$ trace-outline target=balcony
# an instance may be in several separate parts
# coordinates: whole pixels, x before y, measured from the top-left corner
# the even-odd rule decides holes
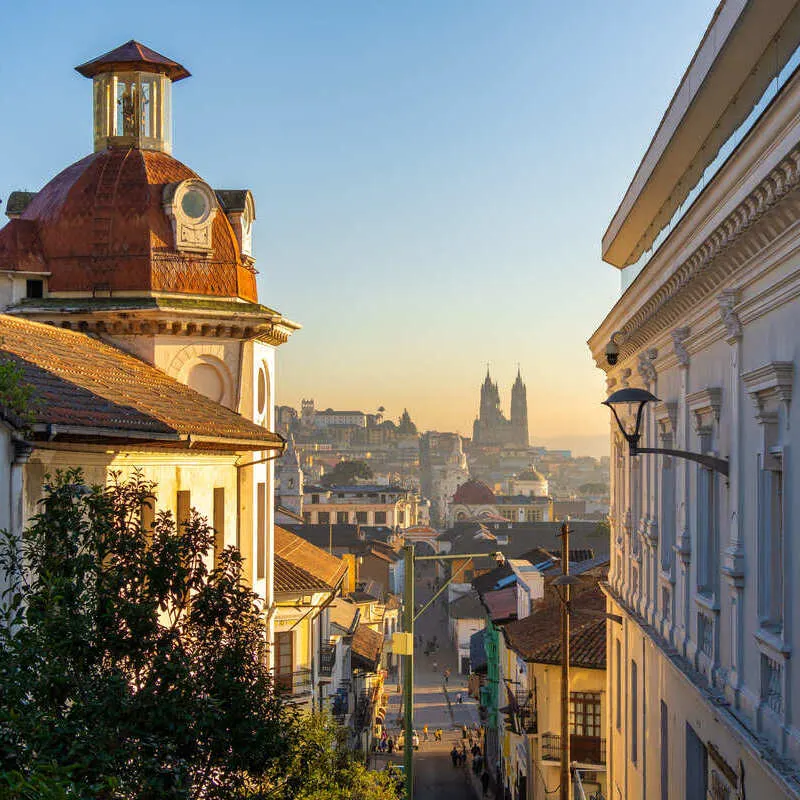
[[[336,645],[332,643],[321,645],[320,652],[320,658],[319,675],[323,678],[331,678],[332,676],[336,658]]]
[[[292,672],[275,675],[275,688],[290,700],[301,703],[307,702],[312,692],[312,673],[310,668],[303,668]]]
[[[570,739],[570,760],[577,763],[606,765],[606,739],[599,737],[571,734]],[[544,733],[540,738],[541,760],[560,761],[561,757],[561,735],[552,733]]]
[[[520,733],[531,734],[537,733],[537,717],[536,710],[532,704],[532,699],[528,693],[517,692],[514,697],[514,704],[520,730]]]

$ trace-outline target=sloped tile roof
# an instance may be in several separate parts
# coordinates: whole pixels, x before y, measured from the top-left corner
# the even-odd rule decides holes
[[[517,593],[516,586],[513,585],[508,587],[497,590],[484,593],[481,597],[481,601],[487,610],[492,621],[497,623],[501,623],[517,617]]]
[[[533,613],[504,627],[503,634],[509,647],[527,661],[540,663],[561,664],[561,606],[552,587],[548,587],[545,599],[539,602]],[[599,669],[605,669],[606,664],[605,613],[605,598],[596,582],[592,580],[589,584],[573,589],[570,640],[570,664],[574,666]]]
[[[354,666],[374,672],[378,666],[383,646],[383,636],[363,623],[358,625],[352,640],[352,662]]]
[[[485,619],[485,611],[476,592],[471,591],[450,603],[448,609],[449,616],[453,619]]]
[[[336,588],[347,570],[347,565],[343,560],[324,551],[298,536],[279,526],[275,526],[274,533],[275,572],[275,591],[301,591],[305,589],[332,590]],[[281,585],[278,585],[279,573],[279,561]]]
[[[23,381],[33,388],[32,418],[34,432],[47,426],[57,426],[49,431],[54,436],[89,438],[99,440],[124,440],[134,437],[142,441],[161,441],[164,445],[192,443],[196,447],[221,447],[227,449],[274,449],[284,445],[281,437],[187,387],[149,364],[87,335],[11,316],[0,314],[0,359],[14,362],[22,369]]]

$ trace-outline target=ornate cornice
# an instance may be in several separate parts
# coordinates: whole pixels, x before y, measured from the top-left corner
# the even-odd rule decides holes
[[[742,326],[738,314],[734,308],[737,298],[737,293],[733,290],[725,290],[717,296],[717,298],[721,319],[726,332],[726,340],[729,344],[733,344],[742,337]]]
[[[676,329],[671,332],[671,336],[673,343],[673,350],[680,366],[687,367],[689,363],[689,355],[687,350],[685,344],[690,332],[689,327],[682,327]]]
[[[654,362],[658,352],[655,348],[651,348],[640,353],[638,360],[638,373],[644,383],[651,385],[655,383],[657,375]]]
[[[800,184],[800,147],[796,147],[753,189],[701,244],[638,309],[621,328],[623,344],[620,349],[620,361],[630,357],[659,331],[680,322],[696,304],[706,298],[760,252],[800,219],[800,198],[796,195]],[[790,194],[795,207],[789,207],[786,200]]]

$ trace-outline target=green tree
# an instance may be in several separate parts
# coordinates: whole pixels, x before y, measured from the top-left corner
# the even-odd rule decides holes
[[[151,529],[142,524],[141,506],[154,502],[155,486],[136,474],[129,482],[115,478],[108,487],[86,487],[80,471],[67,471],[46,482],[41,508],[20,542],[4,532],[0,540],[0,678],[0,800],[95,798],[102,800],[179,800],[239,798],[282,800],[305,797],[303,786],[351,786],[352,794],[307,794],[309,800],[325,797],[394,798],[383,790],[384,778],[361,768],[342,747],[327,747],[339,734],[330,719],[302,714],[276,697],[265,665],[264,616],[258,598],[245,583],[241,556],[234,547],[223,551],[214,570],[206,568],[214,532],[196,512],[179,527],[168,512],[158,514]]]
[[[358,460],[342,461],[336,464],[331,471],[323,476],[321,480],[322,484],[326,486],[337,485],[352,485],[356,479],[363,479],[368,480],[373,478],[373,472],[365,462]]]
[[[159,513],[151,531],[141,525],[141,504],[151,502],[155,487],[138,476],[129,482],[114,481],[108,488],[86,488],[79,471],[62,473],[46,485],[41,510],[20,543],[6,534],[0,546],[0,574],[5,579],[0,640],[0,770],[30,775],[53,764],[67,770],[72,781],[85,789],[110,780],[113,788],[89,796],[153,798],[227,797],[242,784],[244,774],[266,772],[287,750],[281,722],[286,712],[271,691],[269,674],[263,665],[264,622],[258,599],[244,583],[241,557],[233,547],[221,554],[218,568],[208,571],[204,558],[213,544],[213,530],[195,512],[185,526],[177,526],[169,513]]]

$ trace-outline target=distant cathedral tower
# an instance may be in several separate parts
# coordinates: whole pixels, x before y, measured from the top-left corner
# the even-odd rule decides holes
[[[518,373],[512,388],[511,403],[511,424],[513,432],[514,443],[520,445],[529,446],[529,437],[527,407],[527,396],[526,387],[522,380],[520,371],[518,367]]]
[[[488,446],[507,445],[522,447],[529,447],[526,388],[519,371],[512,389],[511,410],[511,420],[506,419],[502,413],[499,389],[497,383],[492,381],[488,368],[487,373],[481,388],[479,414],[473,425],[473,440],[475,444]]]

